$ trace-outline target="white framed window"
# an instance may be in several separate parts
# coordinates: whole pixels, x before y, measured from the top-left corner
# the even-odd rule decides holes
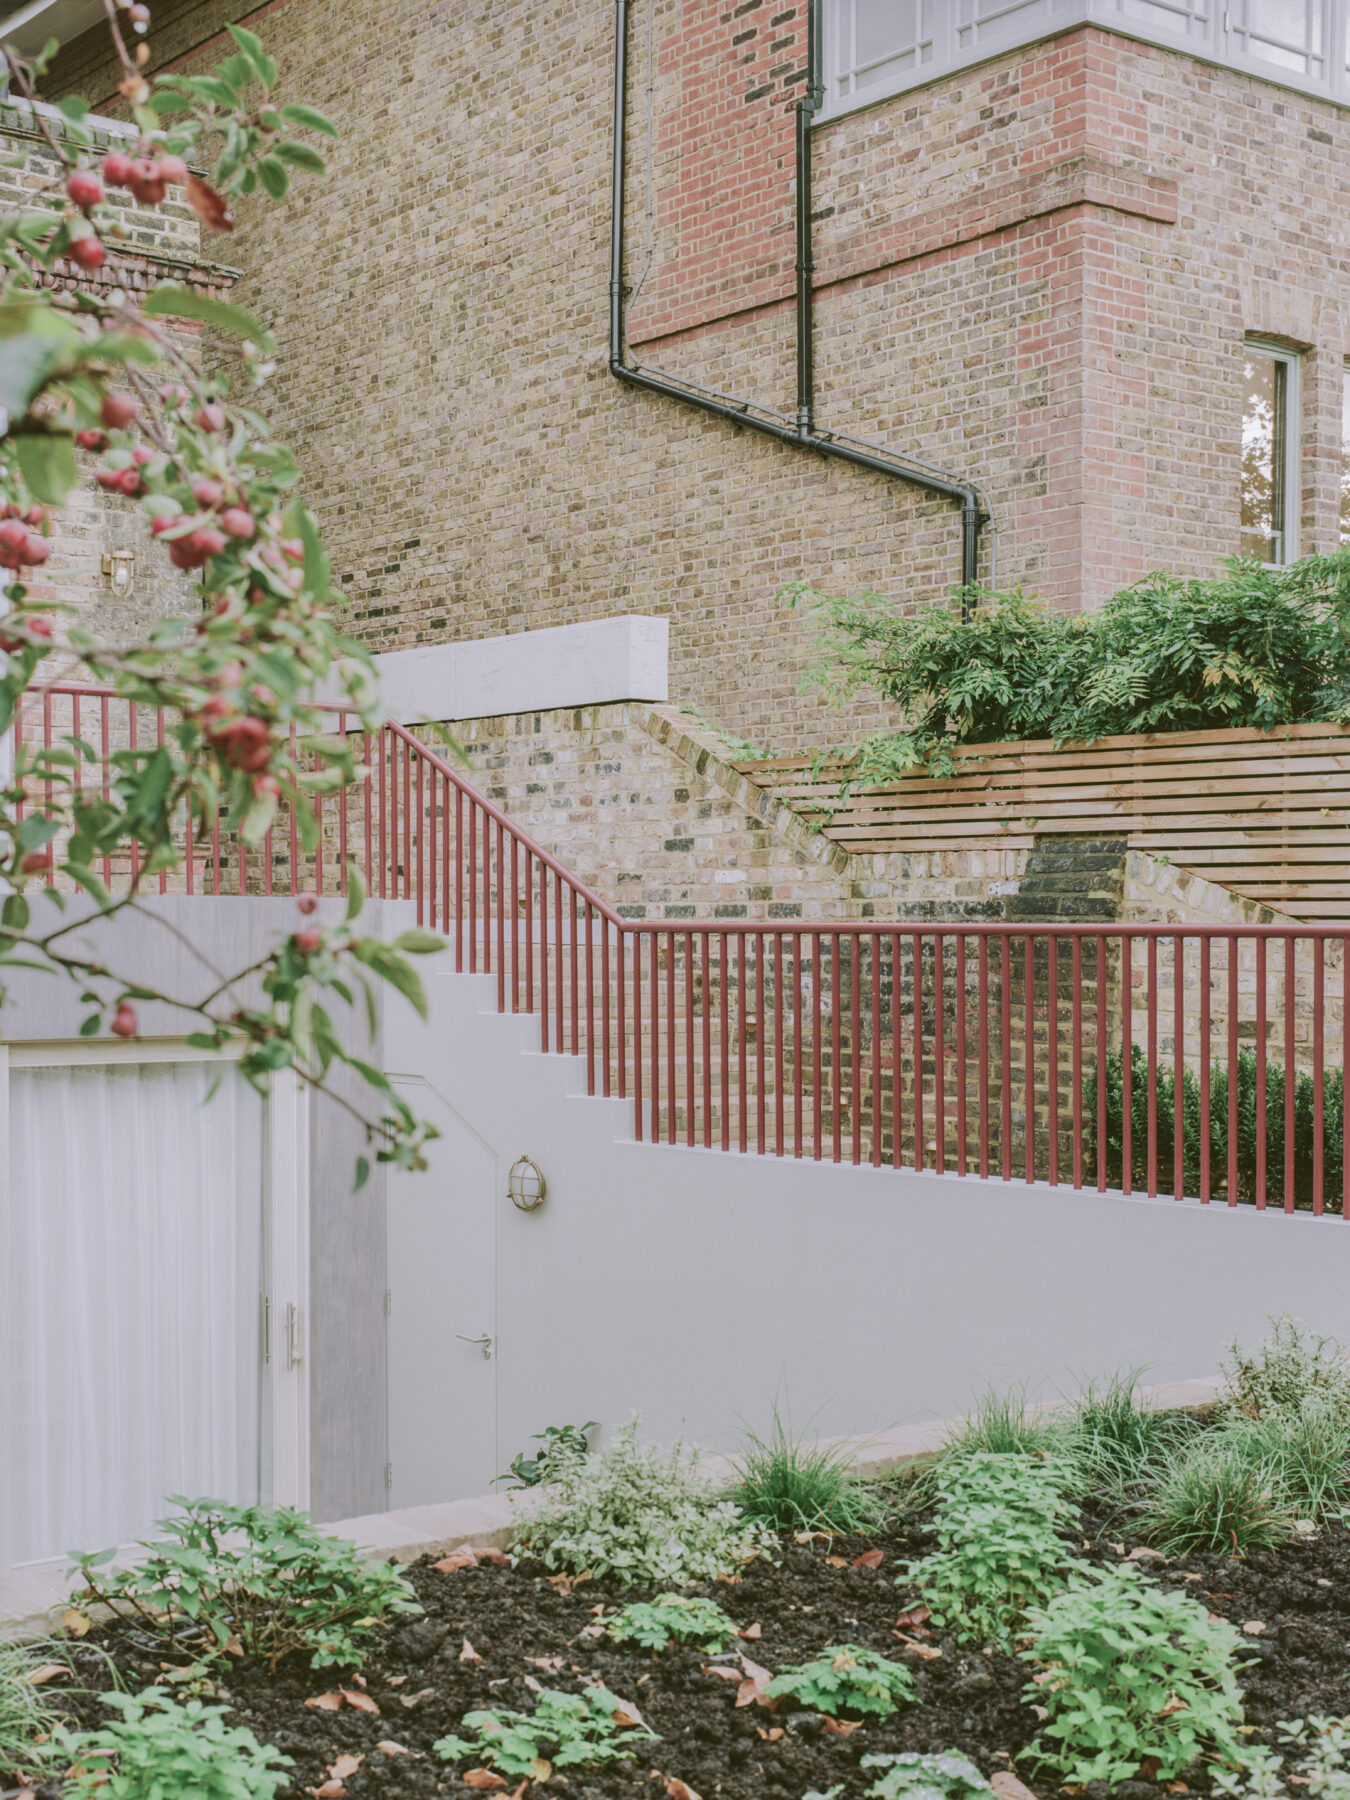
[[[1259,75],[1277,84],[1350,104],[1350,20],[1343,20],[1344,0],[824,0],[825,105],[818,122],[914,87],[998,53],[1089,23]]]
[[[1297,560],[1299,537],[1299,396],[1300,357],[1295,351],[1254,338],[1244,343],[1240,494],[1240,554],[1271,566],[1284,565]]]
[[[0,1045],[0,1612],[10,1574],[30,1593],[33,1579],[60,1575],[68,1551],[127,1545],[148,1533],[173,1493],[305,1506],[308,1499],[308,1381],[302,1334],[307,1303],[308,1114],[292,1071],[274,1078],[266,1101],[216,1058],[176,1043],[115,1045],[82,1043]]]

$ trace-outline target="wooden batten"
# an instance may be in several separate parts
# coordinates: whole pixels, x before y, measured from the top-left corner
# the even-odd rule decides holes
[[[1350,727],[1303,723],[1269,733],[1240,729],[1107,738],[1078,745],[1041,741],[964,746],[954,751],[955,773],[935,778],[920,773],[837,800],[847,770],[838,765],[816,768],[808,756],[736,764],[751,781],[802,814],[820,819],[824,835],[854,854],[917,854],[955,850],[1022,849],[1048,837],[1126,836],[1130,845],[1295,920],[1350,925]]]

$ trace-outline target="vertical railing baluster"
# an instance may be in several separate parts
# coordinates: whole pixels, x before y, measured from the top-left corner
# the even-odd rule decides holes
[[[1133,1112],[1132,1013],[1133,941],[1128,933],[1123,936],[1121,945],[1122,971],[1122,1192],[1128,1195],[1132,1192],[1133,1174]],[[1105,1086],[1107,1071],[1103,1066],[1099,1078],[1101,1085]]]
[[[548,916],[548,868],[542,861],[537,859],[539,875],[540,1002],[542,1052],[548,1054],[550,1047]],[[470,906],[472,910],[473,880],[469,882]],[[473,830],[470,831],[470,857],[472,857]],[[472,934],[471,930],[471,957],[472,953]]]
[[[990,1001],[989,982],[989,938],[982,932],[978,939],[979,1060],[979,1145],[981,1178],[988,1179],[990,1167],[989,1065],[990,1053],[989,1010]]]
[[[608,916],[602,912],[600,921],[601,937],[601,1013],[602,1051],[602,1095],[608,1098],[613,1091],[611,1064],[611,990],[610,925]]]
[[[642,1141],[644,1136],[643,1093],[642,1017],[641,998],[642,938],[641,929],[635,929],[633,936],[633,965],[632,998],[634,1055],[633,1060],[633,1093],[635,1120],[635,1134],[638,1141]]]
[[[1003,931],[1000,935],[1001,1032],[1002,1090],[1001,1094],[1000,1145],[1002,1177],[1006,1182],[1012,1179],[1012,1077],[1011,936]]]
[[[935,1171],[940,1175],[945,1173],[945,1130],[946,1126],[945,1089],[946,1056],[945,1049],[945,973],[944,968],[943,933],[940,928],[934,935],[934,1007],[935,1127]]]
[[[1048,1183],[1053,1188],[1059,1183],[1059,1017],[1058,936],[1052,931],[1047,934],[1048,986],[1047,1005],[1047,1043],[1048,1057],[1047,1080],[1048,1156]]]
[[[1072,1151],[1073,1185],[1075,1191],[1081,1191],[1083,1184],[1083,1010],[1082,1006],[1083,944],[1081,936],[1075,934],[1072,940],[1071,963],[1072,1062],[1071,1067],[1072,1102]]]
[[[1239,1011],[1239,944],[1236,935],[1227,934],[1228,1012],[1227,1048],[1228,1052],[1227,1113],[1227,1205],[1234,1208],[1238,1203],[1239,1176],[1238,1159]]]
[[[554,1021],[555,1047],[558,1053],[564,1053],[566,1048],[565,980],[563,883],[560,872],[555,872],[553,896],[554,948]]]
[[[764,971],[764,934],[758,931],[754,934],[756,1047],[756,1138],[757,1154],[764,1155],[766,1147],[765,1039],[766,1035]]]
[[[1211,941],[1208,935],[1202,935],[1199,944],[1200,1017],[1199,1022],[1200,1057],[1199,1076],[1200,1111],[1199,1116],[1200,1196],[1202,1204],[1209,1204],[1211,1197],[1211,1006]]]
[[[1255,940],[1256,982],[1255,1001],[1256,1023],[1256,1207],[1263,1211],[1267,1203],[1267,1020],[1267,940],[1262,936]]]
[[[571,1055],[579,1055],[579,1010],[578,975],[579,953],[578,922],[578,902],[576,888],[568,883],[569,899],[570,973],[570,1011]]]
[[[824,935],[818,931],[811,933],[813,948],[812,1011],[813,1107],[813,1160],[822,1161],[823,1150],[822,1135],[823,1131],[822,1018],[823,957]],[[1347,977],[1347,991],[1350,992],[1350,976]]]
[[[870,1014],[872,1049],[870,1106],[872,1163],[873,1167],[880,1167],[882,1154],[882,1106],[881,1019],[882,1015],[879,948],[880,936],[875,932],[869,935],[870,977]]]
[[[738,1141],[740,1153],[748,1153],[748,1051],[747,1028],[747,933],[736,933],[737,953],[737,1023]]]
[[[728,934],[724,931],[719,936],[720,978],[720,1034],[719,1038],[721,1129],[721,1147],[726,1152],[730,1147],[729,997],[730,977]]]
[[[774,955],[773,980],[774,991],[775,1093],[775,1154],[781,1158],[785,1153],[785,1107],[784,1084],[785,1062],[783,1035],[784,1029],[785,940],[783,933],[776,931],[773,935]]]
[[[924,1022],[922,937],[916,932],[912,939],[911,955],[913,994],[913,1084],[912,1088],[914,1141],[913,1146],[913,1167],[918,1171],[926,1168],[924,1085]]]
[[[853,933],[848,938],[850,956],[851,1066],[851,1082],[850,1086],[852,1121],[851,1145],[852,1161],[856,1166],[861,1162],[863,1037],[861,1013],[861,934]]]
[[[967,1134],[968,1126],[967,1057],[967,999],[966,936],[959,929],[956,935],[955,997],[957,1079],[957,1172],[964,1177],[968,1171]]]
[[[650,933],[650,995],[649,1010],[651,1041],[651,1063],[650,1136],[653,1144],[659,1143],[661,1138],[660,1104],[661,1100],[659,950],[658,934],[654,926]]]
[[[1295,1209],[1294,1177],[1296,1140],[1295,1119],[1296,1049],[1295,1013],[1296,983],[1296,952],[1294,936],[1284,938],[1283,972],[1284,990],[1284,1054],[1285,1068],[1284,1087],[1284,1209],[1288,1214]]]
[[[1180,1202],[1184,1197],[1185,1116],[1184,1111],[1185,1086],[1184,995],[1184,938],[1179,935],[1173,939],[1174,1025],[1174,1111],[1173,1115],[1174,1149],[1173,1190],[1174,1200]]]
[[[842,1160],[842,1074],[841,1043],[842,1021],[841,1017],[840,934],[835,931],[832,940],[832,1042],[833,1160],[837,1163]]]
[[[902,1165],[903,1125],[902,1093],[903,1089],[903,1045],[901,1024],[903,1008],[903,970],[902,939],[896,931],[890,935],[891,983],[892,1154],[892,1167],[898,1171]]]
[[[1325,973],[1324,938],[1317,934],[1313,940],[1313,1081],[1312,1211],[1316,1217],[1324,1212],[1324,1141],[1325,1115],[1324,1111],[1325,1007],[1324,993]]]
[[[618,1061],[616,1073],[618,1097],[622,1099],[627,1097],[628,1079],[626,1012],[626,930],[621,926],[616,928],[615,960],[616,968],[616,1020]]]
[[[513,832],[511,839],[510,866],[510,885],[509,889],[511,928],[511,1010],[514,1015],[520,1011],[520,954],[521,920],[518,840]]]
[[[1106,986],[1107,982],[1107,960],[1105,935],[1099,934],[1096,939],[1097,986],[1096,991],[1096,1094],[1097,1108],[1096,1131],[1096,1175],[1098,1192],[1105,1192],[1107,1182],[1107,1081],[1108,1071]]]
[[[1035,1180],[1035,1105],[1036,1097],[1034,1032],[1036,1015],[1034,958],[1036,945],[1030,931],[1023,934],[1024,996],[1024,1043],[1025,1087],[1024,1110],[1025,1178],[1029,1185]]]
[[[585,1033],[587,1076],[587,1094],[593,1096],[596,1091],[596,1079],[595,1070],[596,1052],[594,1018],[594,929],[593,908],[588,898],[584,903],[585,966],[586,997],[585,1006]]]
[[[701,934],[702,1002],[702,1060],[703,1145],[712,1148],[712,1064],[711,1041],[712,1007],[712,957],[711,934],[705,931]]]
[[[686,1075],[686,1144],[692,1148],[696,1140],[696,1068],[694,1018],[694,972],[695,968],[694,935],[691,929],[684,934],[684,985],[685,995],[684,1020]]]
[[[664,934],[666,963],[667,1099],[667,1141],[672,1144],[677,1140],[677,1044],[676,1037],[677,1015],[675,983],[675,967],[677,934],[672,930]]]

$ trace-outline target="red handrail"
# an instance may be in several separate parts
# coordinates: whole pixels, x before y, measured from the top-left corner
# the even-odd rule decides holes
[[[582,1059],[589,1091],[631,1099],[637,1137],[714,1149],[1021,1179],[1284,1209],[1339,1210],[1350,1176],[1345,1049],[1350,1003],[1350,931],[1323,927],[866,920],[639,919],[622,916],[402,724],[387,723],[362,739],[363,784],[322,807],[319,849],[307,855],[288,817],[250,854],[219,819],[207,838],[184,835],[181,886],[186,893],[345,892],[348,857],[355,857],[372,896],[406,901],[453,945],[456,969],[492,978],[499,1010],[538,1015],[541,1049]],[[59,683],[30,696],[15,726],[16,744],[78,736],[94,709],[102,751],[162,741],[163,718],[99,688]],[[122,870],[103,865],[110,885],[136,875],[131,857]],[[336,730],[345,735],[354,715],[332,707]]]

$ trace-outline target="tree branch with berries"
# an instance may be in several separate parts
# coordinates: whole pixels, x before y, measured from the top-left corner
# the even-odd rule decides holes
[[[294,173],[322,174],[324,159],[308,140],[336,135],[317,109],[275,100],[276,66],[254,33],[231,25],[234,53],[209,75],[145,76],[150,9],[138,0],[104,0],[136,137],[96,159],[86,103],[67,98],[52,117],[38,96],[57,45],[30,59],[4,45],[11,90],[30,105],[58,174],[21,209],[0,217],[0,401],[6,428],[0,463],[0,568],[7,577],[0,628],[0,732],[9,731],[57,644],[52,614],[72,611],[30,593],[31,572],[49,560],[52,526],[80,479],[79,451],[98,454],[98,486],[141,504],[170,564],[201,580],[201,616],[164,618],[139,640],[112,644],[69,622],[65,641],[90,679],[166,721],[154,744],[100,749],[76,736],[19,751],[0,791],[0,967],[44,968],[79,985],[85,1035],[137,1036],[140,1006],[150,1002],[180,1015],[194,1047],[238,1053],[243,1075],[261,1089],[284,1067],[353,1111],[332,1080],[339,1064],[355,1069],[376,1098],[361,1120],[376,1159],[418,1169],[433,1128],[413,1116],[379,1070],[349,1047],[347,1014],[366,1017],[373,1035],[381,983],[425,1012],[425,994],[412,959],[443,947],[440,936],[417,929],[387,942],[358,929],[364,894],[355,865],[348,868],[346,917],[336,926],[316,922],[317,898],[300,895],[301,924],[249,969],[215,972],[195,995],[150,988],[72,937],[77,925],[146,909],[146,883],[180,867],[189,834],[210,834],[224,817],[247,845],[262,844],[284,805],[307,855],[320,845],[319,800],[365,779],[345,732],[333,736],[315,693],[336,688],[342,710],[368,731],[380,722],[370,653],[338,628],[330,569],[315,522],[298,496],[300,468],[257,404],[276,355],[271,333],[245,310],[181,282],[161,282],[139,304],[114,280],[121,232],[110,194],[154,207],[180,187],[207,231],[229,231],[239,202],[284,199]],[[174,326],[204,325],[233,347],[218,369],[198,366]],[[114,892],[101,872],[127,863],[129,879]],[[71,921],[63,915],[74,889],[88,902]],[[38,920],[28,894],[37,887],[50,903]]]

